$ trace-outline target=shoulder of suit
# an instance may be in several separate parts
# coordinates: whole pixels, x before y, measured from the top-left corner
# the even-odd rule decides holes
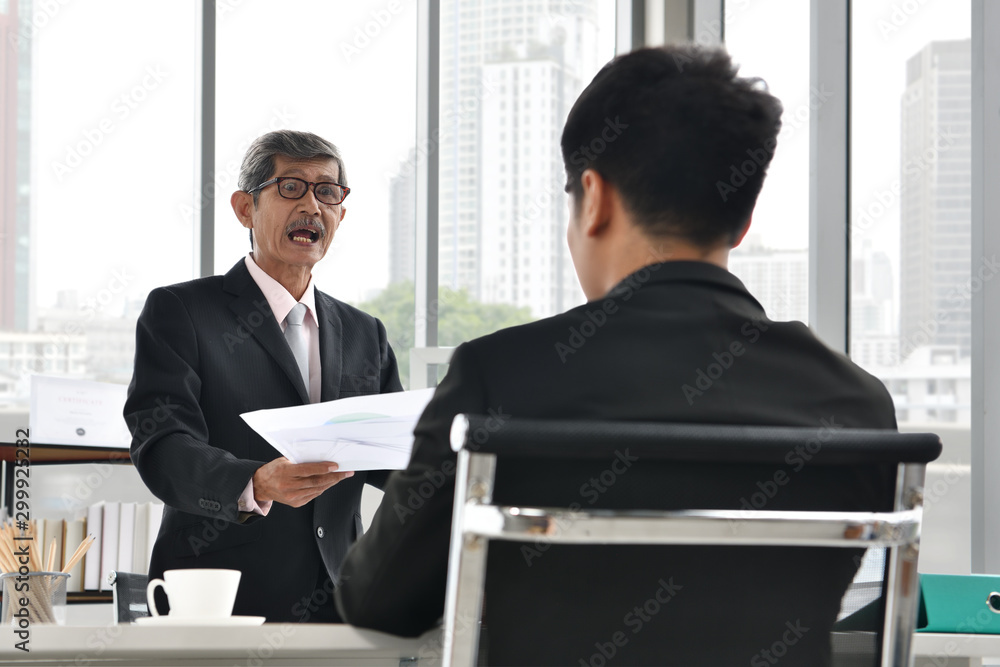
[[[825,357],[825,367],[832,368],[838,366],[846,373],[852,375],[857,381],[866,386],[873,397],[888,399],[891,406],[891,397],[882,380],[861,366],[842,351],[834,349],[821,339],[805,323],[798,321],[768,321],[768,325],[774,328],[783,329],[788,333],[797,338],[800,344],[808,342],[809,346],[801,348],[818,361]]]

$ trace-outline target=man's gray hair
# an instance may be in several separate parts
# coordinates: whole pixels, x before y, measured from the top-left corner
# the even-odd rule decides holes
[[[280,155],[296,160],[319,159],[332,159],[336,162],[339,172],[339,184],[348,186],[345,167],[338,148],[330,142],[312,133],[289,130],[278,130],[262,135],[251,144],[246,153],[241,166],[238,185],[241,190],[247,191],[270,179],[275,170],[274,157]],[[253,192],[254,207],[257,205],[260,192]]]

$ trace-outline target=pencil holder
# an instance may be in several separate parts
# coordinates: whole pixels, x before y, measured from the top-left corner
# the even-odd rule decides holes
[[[25,575],[14,573],[7,573],[0,575],[2,586],[2,607],[0,614],[4,626],[12,626],[18,629],[25,629],[31,625],[52,624],[65,626],[66,614],[67,584],[70,574],[61,572],[30,572]]]

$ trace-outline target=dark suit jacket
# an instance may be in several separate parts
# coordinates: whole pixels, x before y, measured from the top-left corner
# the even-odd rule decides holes
[[[238,416],[246,411],[308,404],[308,393],[285,338],[264,297],[241,260],[226,274],[156,289],[150,292],[137,324],[135,369],[124,412],[133,437],[130,456],[147,487],[166,504],[161,528],[152,552],[150,578],[174,568],[234,568],[243,572],[233,614],[266,616],[269,621],[307,620],[309,607],[329,596],[318,577],[324,568],[334,580],[349,546],[362,532],[359,504],[364,483],[383,485],[386,472],[358,472],[299,509],[275,502],[267,516],[240,514],[236,502],[257,468],[280,455]],[[380,321],[317,290],[315,302],[319,325],[323,401],[352,396],[401,390],[394,355]]]
[[[343,618],[356,625],[411,636],[430,628],[442,614],[454,484],[454,456],[449,445],[449,429],[457,413],[492,414],[495,418],[518,417],[602,419],[798,426],[896,428],[891,398],[878,380],[826,346],[799,322],[771,322],[737,277],[711,264],[696,262],[670,262],[649,266],[629,276],[606,297],[556,316],[489,335],[457,347],[446,376],[415,428],[415,447],[407,470],[391,474],[370,532],[352,547],[344,564],[337,599]],[[776,597],[800,588],[804,596],[845,589],[858,565],[841,550],[828,558],[790,563],[762,550],[752,555],[693,547],[667,547],[661,560],[643,560],[627,548],[588,547],[586,561],[617,581],[614,589],[639,607],[656,595],[663,582],[680,584],[703,602],[686,608],[682,591],[653,618],[629,617],[634,605],[609,600],[607,615],[585,627],[565,613],[594,593],[579,581],[580,561],[553,546],[545,554],[520,551],[518,543],[492,543],[489,565],[500,569],[486,584],[486,623],[495,630],[501,625],[519,623],[518,641],[490,645],[491,664],[501,664],[528,646],[539,664],[560,664],[566,655],[578,655],[585,665],[605,661],[597,646],[612,646],[617,656],[607,664],[682,664],[696,656],[644,654],[642,638],[676,630],[678,637],[705,636],[706,647],[738,643],[739,632],[783,638],[785,622],[811,624],[813,631],[797,643],[805,664],[823,664],[828,643],[824,634],[837,610],[825,609],[821,617],[767,618],[767,599],[747,600],[691,570],[720,573],[747,564],[773,580]],[[629,472],[612,486],[591,483],[611,464],[568,466],[560,476],[497,468],[498,490],[509,477],[531,504],[563,506],[573,497],[584,507],[624,507],[636,495],[655,498],[650,509],[741,507],[741,501],[761,489],[733,470],[733,492],[730,498],[704,497],[696,470],[650,476]],[[850,509],[891,495],[892,470],[848,487],[822,479],[797,477],[766,508],[781,509],[785,501]],[[516,569],[529,567],[566,583],[563,591],[546,603],[519,604],[511,583]],[[761,606],[760,628],[721,627],[729,604]],[[548,636],[529,636],[536,619],[560,628]],[[725,659],[748,665],[755,656],[744,649]],[[619,629],[630,640],[626,647],[607,644]],[[630,620],[655,630],[635,635]],[[705,627],[705,614],[716,614],[714,627]],[[798,664],[791,650],[781,664]]]

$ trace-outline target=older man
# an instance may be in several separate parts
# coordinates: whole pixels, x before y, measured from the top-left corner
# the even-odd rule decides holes
[[[380,321],[314,288],[311,268],[324,257],[346,212],[343,203],[349,192],[343,161],[335,145],[309,132],[277,131],[258,138],[248,149],[231,203],[237,218],[250,232],[252,251],[225,274],[155,289],[149,295],[137,325],[135,369],[124,413],[133,436],[131,457],[145,484],[166,504],[162,526],[152,551],[150,578],[177,568],[233,568],[243,572],[233,614],[266,616],[269,621],[337,621],[332,592],[345,551],[362,532],[359,507],[363,484],[383,485],[386,473],[339,471],[335,462],[292,464],[244,424],[239,415],[249,411],[401,390],[395,358]]]

